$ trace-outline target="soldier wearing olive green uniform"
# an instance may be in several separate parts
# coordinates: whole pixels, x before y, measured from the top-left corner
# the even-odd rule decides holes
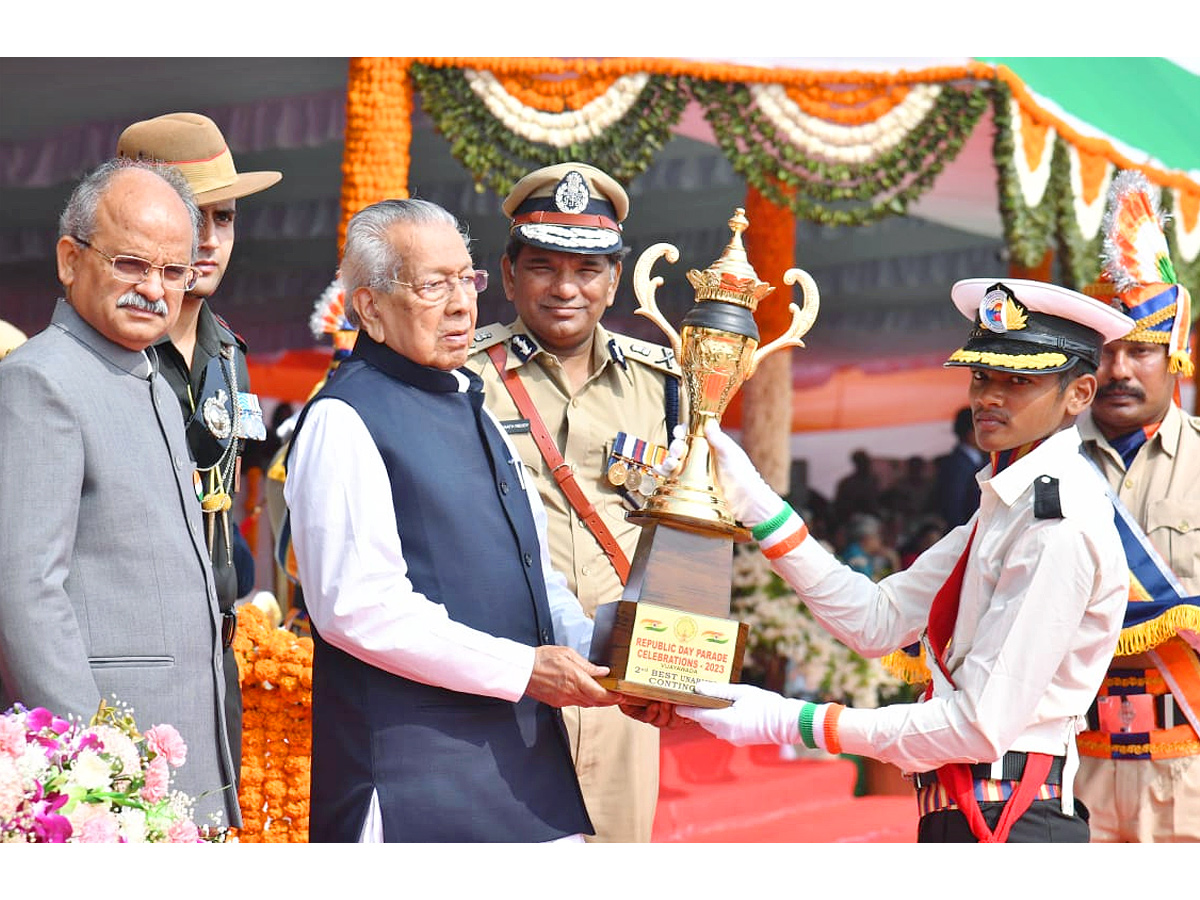
[[[502,206],[512,221],[509,245],[501,265],[505,290],[519,317],[509,325],[479,326],[467,366],[483,377],[488,406],[505,427],[546,506],[551,562],[565,575],[587,614],[620,598],[624,584],[614,564],[556,480],[533,438],[530,418],[519,409],[492,354],[503,350],[502,369],[516,376],[578,486],[628,560],[632,558],[642,529],[626,521],[625,513],[641,506],[658,482],[651,468],[665,452],[673,426],[681,421],[679,368],[670,348],[610,332],[599,323],[605,309],[612,305],[622,269],[623,244],[620,225],[628,210],[628,197],[616,182],[600,170],[578,163],[567,163],[535,171],[518,182]],[[599,842],[649,842],[658,792],[659,747],[657,730],[612,708],[563,709],[580,786]]]

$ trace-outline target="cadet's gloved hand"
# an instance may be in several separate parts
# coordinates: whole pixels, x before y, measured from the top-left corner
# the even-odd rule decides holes
[[[708,420],[704,431],[715,456],[717,480],[729,504],[733,515],[744,525],[752,528],[775,516],[782,509],[784,502],[779,496],[763,479],[742,448],[722,431],[715,420]]]
[[[666,457],[653,467],[653,471],[661,476],[668,477],[679,469],[687,449],[687,426],[683,424],[678,424],[673,428],[672,439],[668,446],[668,453]]]
[[[680,705],[675,707],[675,715],[695,721],[712,734],[736,746],[759,744],[801,744],[798,721],[803,701],[790,698],[750,685],[697,682],[695,689],[698,694],[732,700],[734,705],[720,709],[707,709]]]

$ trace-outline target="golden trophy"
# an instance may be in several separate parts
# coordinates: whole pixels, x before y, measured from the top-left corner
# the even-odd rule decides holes
[[[639,257],[632,279],[639,306],[635,313],[651,319],[666,335],[681,365],[689,412],[687,448],[680,464],[639,510],[626,515],[643,528],[621,600],[597,607],[591,661],[610,667],[610,675],[598,680],[607,688],[636,697],[694,706],[721,707],[730,703],[694,693],[695,681],[737,682],[749,627],[730,618],[733,542],[749,540],[750,532],[735,520],[716,482],[714,464],[704,432],[708,419],[719,421],[732,398],[765,357],[787,346],[804,347],[802,337],[813,326],[819,307],[819,293],[811,275],[794,267],[783,274],[784,284],[801,284],[804,308],[790,303],[791,322],[785,333],[761,348],[753,311],[775,287],[759,280],[746,255],[741,235],[750,225],[740,207],[728,223],[733,235],[720,258],[705,270],[686,273],[697,297],[678,333],[663,317],[654,298],[663,278],[650,278],[650,270],[660,256],[674,264],[680,253],[668,243],[654,244]]]

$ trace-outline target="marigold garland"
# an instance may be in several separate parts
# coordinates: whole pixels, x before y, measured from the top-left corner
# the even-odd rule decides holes
[[[902,103],[907,98],[910,88],[906,86],[892,86],[877,88],[837,90],[815,85],[802,88],[784,86],[784,93],[805,113],[828,122],[845,125],[859,125],[875,121]]]
[[[244,826],[236,833],[241,842],[308,842],[308,821],[311,745],[312,640],[270,625],[264,613],[249,603],[239,608],[237,633],[233,645],[239,668],[243,700],[243,740],[241,780],[239,797]]]
[[[341,215],[338,238],[339,248],[344,244],[346,226],[354,213],[372,203],[389,198],[404,198],[408,196],[408,168],[410,156],[412,103],[408,58],[352,58],[350,65],[347,97],[345,146],[342,170]]]
[[[542,75],[529,74],[504,76],[497,79],[505,90],[521,102],[535,109],[547,112],[560,112],[570,109],[580,109],[609,90],[620,75],[603,76],[597,75],[587,75],[554,78]]]
[[[787,207],[773,203],[759,191],[750,186],[747,191],[745,202],[745,215],[750,224],[745,233],[744,240],[748,260],[760,279],[775,285],[775,290],[759,303],[754,316],[760,332],[760,346],[782,334],[791,322],[789,305],[792,301],[792,287],[784,284],[782,280],[784,273],[795,266],[795,218]]]
[[[929,112],[903,136],[887,138],[895,148],[862,163],[829,163],[799,149],[752,100],[752,93],[746,84],[691,81],[691,91],[701,104],[721,147],[734,169],[772,202],[788,206],[797,217],[832,225],[864,225],[891,215],[903,214],[909,203],[929,188],[946,164],[957,155],[987,104],[985,89],[974,87],[963,90],[945,84]]]
[[[415,58],[353,60],[348,103],[343,220],[363,205],[386,196],[406,196],[412,84],[461,163],[476,177],[477,187],[503,193],[530,168],[584,157],[627,184],[650,165],[689,100],[699,100],[722,148],[738,172],[773,203],[787,205],[795,216],[825,224],[865,224],[905,212],[957,153],[987,105],[993,108],[997,132],[993,149],[999,176],[1001,217],[1013,265],[1031,269],[1043,264],[1051,247],[1058,247],[1072,286],[1085,284],[1097,263],[1090,229],[1094,211],[1085,198],[1097,184],[1096,169],[1104,159],[1115,168],[1140,168],[1159,186],[1170,187],[1189,231],[1168,235],[1177,274],[1193,293],[1200,293],[1200,266],[1192,230],[1196,219],[1197,185],[1186,174],[1164,171],[1126,159],[1106,140],[1084,136],[1043,108],[1011,69],[982,63],[894,72],[791,70],[673,58]],[[650,74],[644,96],[612,126],[557,148],[516,136],[460,84],[467,69],[488,73],[527,112],[569,113],[604,98],[624,75]],[[859,128],[867,139],[850,162],[833,162],[800,148],[770,125],[745,95],[749,85],[777,85],[804,114],[834,126]],[[937,106],[894,149],[884,153],[869,127],[905,103],[912,89],[941,85]],[[1019,195],[1024,182],[1014,154],[1028,154],[1020,163],[1025,172],[1039,172],[1029,203]],[[1015,136],[1012,109],[1017,109],[1020,134]]]
[[[567,119],[574,110],[563,110],[564,127],[571,130],[551,133],[552,124],[541,119],[533,130],[545,132],[546,141],[534,141],[522,136],[496,116],[469,81],[473,69],[431,67],[415,61],[411,68],[412,80],[421,94],[423,108],[450,145],[451,154],[475,177],[478,187],[504,195],[519,178],[534,168],[579,159],[586,160],[626,184],[646,169],[670,137],[670,128],[678,121],[687,98],[674,78],[660,75],[650,76],[629,109],[598,135],[588,120]],[[489,73],[500,80],[507,74],[502,68]],[[588,103],[600,103],[601,96]]]

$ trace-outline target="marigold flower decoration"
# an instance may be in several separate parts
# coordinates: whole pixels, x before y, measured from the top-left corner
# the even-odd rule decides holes
[[[263,612],[249,604],[240,608],[234,650],[238,661],[243,693],[243,738],[242,767],[239,797],[244,824],[237,837],[243,842],[298,843],[308,840],[311,737],[312,640],[272,626]]]

